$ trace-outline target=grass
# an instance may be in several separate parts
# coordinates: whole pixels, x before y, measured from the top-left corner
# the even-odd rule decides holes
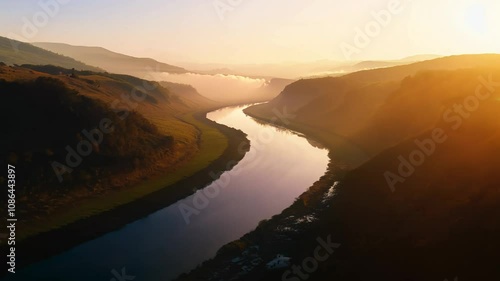
[[[200,133],[199,151],[194,156],[191,160],[179,167],[173,172],[145,181],[137,185],[107,194],[105,196],[92,198],[83,200],[77,205],[61,213],[54,214],[47,219],[40,223],[23,226],[23,231],[18,234],[18,239],[22,240],[40,233],[59,228],[79,220],[85,218],[110,210],[118,206],[131,202],[151,193],[159,190],[165,188],[181,180],[190,176],[206,167],[213,161],[221,156],[228,145],[228,140],[226,136],[217,129],[212,127],[205,123],[201,122],[195,118],[195,114],[187,114],[182,116],[181,120],[194,126],[199,129]]]

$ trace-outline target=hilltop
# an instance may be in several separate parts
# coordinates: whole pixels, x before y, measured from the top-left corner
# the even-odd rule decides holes
[[[109,72],[133,75],[138,75],[154,71],[157,72],[180,73],[186,73],[187,71],[183,68],[171,65],[149,58],[139,58],[111,51],[101,47],[74,46],[69,44],[57,43],[38,42],[32,44],[38,47],[60,54],[74,58],[86,63],[97,66]]]
[[[61,55],[29,44],[0,36],[0,61],[8,65],[18,64],[19,65],[25,64],[44,65],[49,65],[49,64],[70,69],[95,71],[98,72],[103,70],[97,67],[85,64],[70,57]]]
[[[206,99],[191,88],[189,94],[180,90],[189,86],[171,83],[167,89],[158,83],[126,75],[71,70],[54,66],[39,66],[35,65],[9,66],[0,63],[0,85],[2,89],[2,123],[7,137],[2,140],[0,155],[22,170],[24,177],[17,191],[20,198],[19,212],[23,214],[26,229],[21,237],[32,235],[40,231],[59,227],[73,221],[129,202],[166,187],[201,170],[225,153],[229,141],[241,143],[245,138],[239,133],[229,129],[222,134],[223,127],[205,119],[202,113],[217,107],[216,103]],[[192,192],[192,188],[184,189],[179,187],[164,195],[164,204],[182,194]],[[81,152],[81,142],[91,141],[92,146],[91,153]],[[60,212],[61,209],[80,201],[88,202],[73,208],[71,212]],[[112,133],[103,133],[102,120],[112,124]],[[99,143],[92,142],[93,138],[97,138]],[[51,223],[45,222],[49,216]],[[75,165],[70,159],[77,160]]]

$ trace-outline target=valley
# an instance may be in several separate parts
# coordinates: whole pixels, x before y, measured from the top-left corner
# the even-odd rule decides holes
[[[0,198],[0,218],[5,226],[0,232],[0,251],[6,258],[0,281],[133,281],[261,281],[273,280],[292,281],[459,281],[500,279],[500,220],[500,33],[499,2],[491,0],[427,1],[371,0],[360,2],[334,0],[220,1],[43,0],[39,1],[0,1],[0,167],[0,185],[5,192]]]

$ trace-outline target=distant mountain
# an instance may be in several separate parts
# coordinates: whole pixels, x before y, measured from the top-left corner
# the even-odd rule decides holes
[[[355,68],[359,71],[360,70],[364,70],[380,68],[387,67],[395,66],[405,64],[407,64],[407,62],[399,61],[363,61],[359,63],[358,63],[353,66]]]
[[[312,76],[321,73],[327,72],[334,68],[345,65],[347,63],[327,60],[319,60],[321,61],[301,62],[267,63],[255,64],[235,64],[231,65],[227,64],[206,64],[184,63],[182,64],[189,68],[195,70],[199,73],[216,75],[214,74],[226,74],[268,79],[273,78],[278,78],[294,79]]]
[[[139,58],[114,52],[101,47],[74,46],[70,44],[37,42],[32,44],[38,47],[57,53],[75,58],[89,64],[98,66],[109,72],[133,75],[141,75],[141,74],[153,71],[173,73],[186,73],[187,71],[182,68],[157,61],[151,58]]]
[[[396,66],[409,64],[429,60],[436,59],[442,56],[434,55],[416,55],[397,60],[390,60],[384,61],[380,60],[368,61],[363,61],[350,65],[343,65],[313,76],[312,78],[316,77],[333,76],[338,76],[360,71],[367,70],[382,68],[386,68]]]
[[[348,64],[340,66],[324,71],[315,74],[308,77],[309,78],[317,78],[329,76],[340,76],[348,74],[359,71],[368,70],[391,67],[401,65],[408,64],[411,62],[405,61],[401,61],[363,61],[352,64]]]
[[[191,69],[196,69],[198,73],[214,75],[218,74],[235,75],[267,79],[280,77],[281,78],[295,79],[302,78],[316,78],[328,76],[340,76],[358,71],[389,67],[407,64],[436,58],[439,56],[429,55],[419,55],[398,60],[351,61],[345,62],[329,60],[324,60],[298,63],[298,62],[267,64],[247,64],[235,65],[213,64],[194,64],[184,63]]]
[[[29,44],[3,37],[0,37],[0,61],[8,65],[18,64],[19,65],[23,64],[44,65],[53,65],[71,69],[74,68],[78,70],[87,70],[99,72],[104,70],[88,65],[76,60],[73,58],[61,55],[55,53]]]
[[[406,57],[400,60],[401,61],[412,62],[416,62],[420,61],[437,59],[438,58],[443,57],[443,56],[431,54],[423,54],[421,55],[417,55]]]

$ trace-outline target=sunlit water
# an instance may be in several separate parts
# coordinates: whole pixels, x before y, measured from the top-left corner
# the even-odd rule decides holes
[[[113,275],[113,269],[120,274],[123,268],[128,276],[134,276],[136,281],[147,281],[170,280],[182,273],[193,269],[202,262],[215,256],[217,250],[225,244],[239,238],[256,227],[261,220],[270,218],[292,204],[294,200],[325,173],[328,159],[326,150],[314,146],[304,138],[294,133],[267,125],[260,124],[243,113],[244,107],[231,107],[209,113],[207,117],[219,123],[241,130],[247,134],[251,142],[251,151],[230,171],[203,190],[172,205],[127,225],[120,229],[75,247],[61,254],[33,265],[18,273],[11,280],[107,280],[121,280]],[[188,206],[196,209],[197,214],[182,216],[179,206]],[[204,191],[210,198],[192,203],[196,195],[200,200]]]

